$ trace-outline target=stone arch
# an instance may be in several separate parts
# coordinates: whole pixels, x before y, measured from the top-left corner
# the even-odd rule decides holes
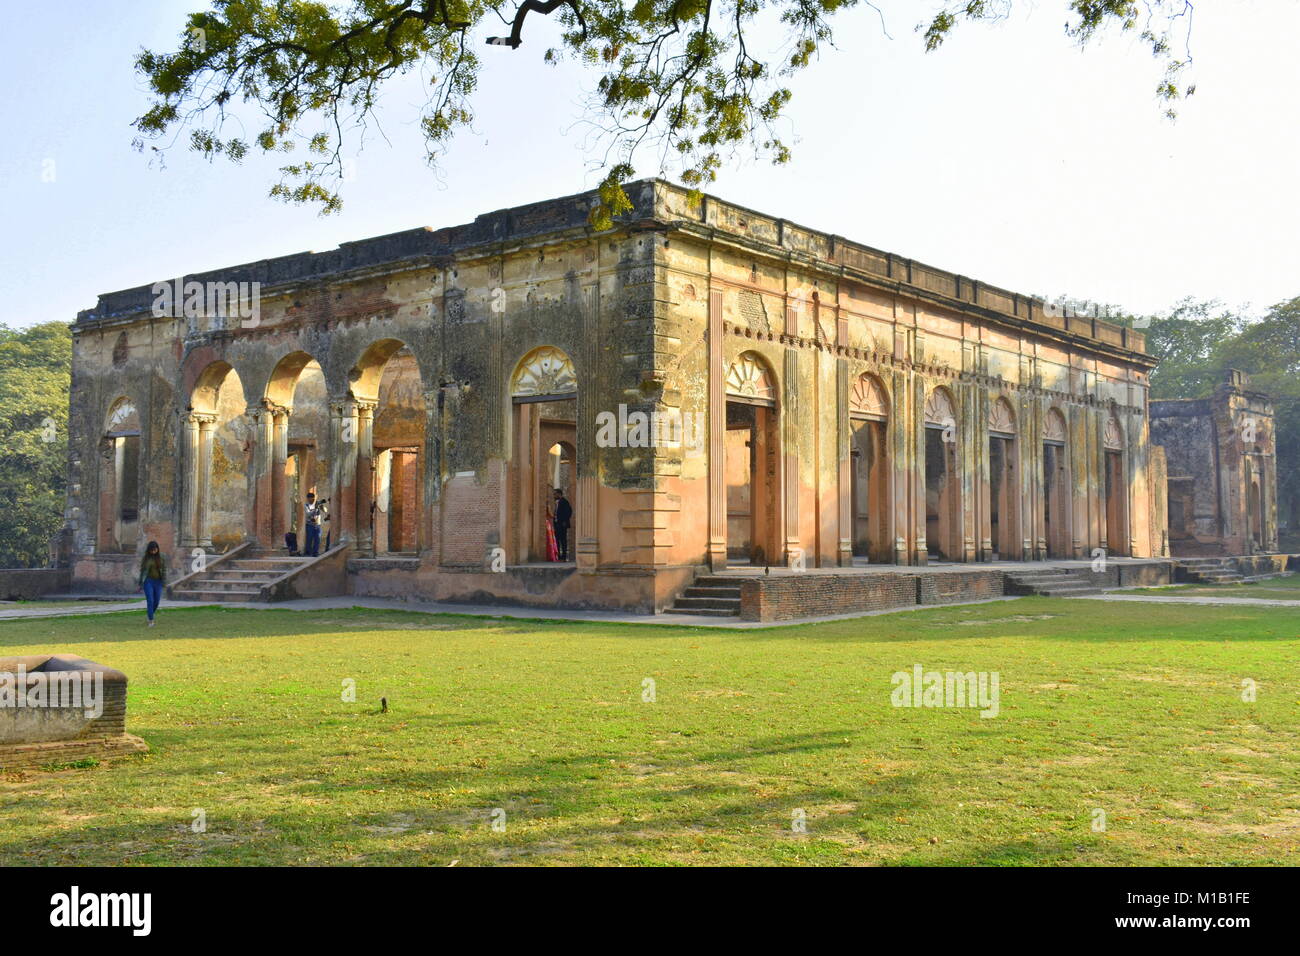
[[[244,380],[230,363],[217,358],[204,367],[193,383],[183,421],[182,502],[181,542],[184,547],[227,548],[242,541],[255,532],[256,490],[252,464],[257,438],[255,423],[250,419]]]
[[[936,386],[929,394],[926,399],[924,409],[925,423],[929,426],[949,427],[956,425],[956,404],[950,391],[944,386]]]
[[[767,362],[758,352],[746,351],[737,356],[728,368],[725,380],[725,392],[729,398],[756,403],[776,405],[776,379]]]
[[[1103,482],[1105,527],[1103,537],[1103,542],[1108,553],[1116,555],[1127,555],[1129,551],[1128,487],[1123,426],[1113,406],[1108,414],[1103,430]]]
[[[257,470],[257,536],[273,548],[280,548],[288,531],[294,532],[299,551],[307,545],[303,510],[307,492],[314,492],[322,499],[331,498],[331,472],[334,450],[330,441],[329,390],[321,363],[308,350],[296,349],[281,356],[271,370],[256,410],[259,451]]]
[[[1112,410],[1108,416],[1104,427],[1103,440],[1104,448],[1108,451],[1122,451],[1124,447],[1124,437],[1123,428],[1116,413]]]
[[[850,390],[849,405],[851,414],[859,417],[884,421],[889,416],[889,399],[884,385],[876,375],[865,371],[854,382]]]
[[[1043,423],[1043,440],[1065,443],[1067,441],[1068,433],[1064,415],[1059,408],[1053,407],[1046,412]]]
[[[1017,422],[1015,413],[1011,404],[1005,397],[999,396],[990,406],[988,421],[989,432],[1004,436],[1015,436],[1017,432]]]
[[[299,379],[304,372],[312,366],[320,367],[319,361],[307,351],[295,350],[281,357],[270,373],[263,395],[266,401],[278,406],[292,410],[295,392]]]
[[[384,338],[368,344],[348,376],[357,416],[357,549],[363,553],[417,555],[424,545],[424,495],[427,454],[425,445],[427,413],[424,378],[416,356],[404,340]]]
[[[566,352],[556,346],[544,345],[533,349],[524,355],[517,364],[510,378],[510,394],[512,398],[524,398],[532,400],[550,396],[574,396],[578,390],[578,377],[572,361]]]

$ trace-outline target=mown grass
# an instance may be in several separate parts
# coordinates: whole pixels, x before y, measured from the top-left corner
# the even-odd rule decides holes
[[[1284,864],[1300,849],[1299,613],[1290,609],[1161,605],[1027,598],[1012,602],[919,611],[808,626],[750,631],[495,620],[379,611],[164,610],[152,631],[137,612],[0,623],[0,655],[66,650],[120,668],[130,676],[129,729],[149,741],[151,753],[89,768],[0,774],[0,863],[7,864],[932,864]],[[987,720],[971,709],[894,708],[890,675],[918,664],[929,670],[998,671],[1001,714]],[[1257,682],[1256,702],[1242,700],[1242,680]],[[356,681],[356,703],[340,699],[347,679]],[[493,810],[504,811],[504,833],[492,829]],[[207,832],[194,832],[195,810],[203,810]],[[1096,809],[1105,811],[1105,831],[1093,830]],[[800,809],[808,832],[791,827]],[[642,701],[650,678],[656,700]]]
[[[1221,597],[1260,598],[1274,600],[1300,600],[1300,574],[1293,573],[1289,575],[1248,583],[1213,585],[1189,584],[1152,588],[1125,590],[1125,594],[1149,594],[1188,597]]]

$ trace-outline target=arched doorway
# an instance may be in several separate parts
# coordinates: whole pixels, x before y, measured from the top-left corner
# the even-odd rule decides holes
[[[110,407],[100,445],[102,466],[100,476],[100,522],[98,549],[109,553],[133,553],[136,549],[139,531],[139,504],[140,420],[136,407],[127,397],[121,397]]]
[[[1247,542],[1251,554],[1263,550],[1262,510],[1262,496],[1258,472],[1252,460],[1246,460],[1247,516]]]
[[[729,564],[779,564],[782,558],[778,473],[779,441],[775,379],[763,358],[755,352],[746,352],[738,356],[728,369],[725,381],[726,407],[726,429],[724,443],[724,470],[726,491],[727,555]]]
[[[576,435],[578,382],[576,371],[569,356],[562,349],[543,345],[527,353],[517,365],[511,378],[512,430],[512,462],[510,474],[512,527],[509,560],[519,563],[547,561],[547,521],[553,510],[553,492],[557,487],[568,500],[574,513],[568,531],[567,563],[574,563],[578,526]]]
[[[1067,443],[1067,430],[1064,417],[1058,409],[1053,408],[1048,410],[1044,420],[1043,437],[1043,505],[1044,537],[1048,559],[1070,558],[1070,522],[1071,504],[1069,494]]]
[[[391,338],[371,344],[362,356],[352,377],[352,391],[358,407],[359,432],[357,486],[359,490],[357,516],[359,549],[377,554],[417,555],[423,546],[423,535],[426,403],[422,378],[414,353],[402,342]]]
[[[1107,419],[1103,435],[1103,444],[1105,460],[1105,529],[1104,540],[1107,552],[1112,555],[1127,555],[1129,551],[1127,510],[1128,488],[1124,463],[1124,440],[1122,427],[1116,414],[1112,410]]]
[[[332,494],[329,484],[332,451],[329,447],[329,405],[327,384],[320,363],[307,352],[295,351],[281,358],[273,370],[265,392],[263,407],[271,419],[271,427],[263,432],[271,442],[271,490],[270,527],[266,534],[272,547],[283,547],[285,532],[294,532],[300,552],[306,545],[304,506],[309,492],[325,500]],[[328,523],[322,532],[322,548],[331,532]]]
[[[850,505],[852,554],[874,563],[890,563],[893,558],[893,540],[888,443],[888,400],[884,385],[873,375],[865,372],[852,384],[849,399],[851,482]]]
[[[192,389],[185,423],[188,466],[182,523],[182,540],[191,546],[225,551],[255,533],[252,478],[252,458],[257,438],[253,425],[248,416],[248,403],[241,378],[227,362],[217,361],[206,367]]]
[[[990,517],[990,540],[993,551],[992,560],[1021,560],[1023,549],[1020,530],[1020,499],[1016,417],[1012,407],[1005,397],[999,397],[992,404],[988,417],[989,455],[988,513]]]
[[[957,468],[957,444],[959,439],[954,400],[947,389],[941,386],[931,391],[924,406],[924,444],[926,543],[929,557],[947,561],[960,560],[961,523],[960,518],[959,476]]]

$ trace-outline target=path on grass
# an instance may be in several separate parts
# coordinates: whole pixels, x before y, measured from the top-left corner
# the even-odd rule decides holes
[[[1186,596],[1130,595],[1114,593],[1106,593],[1094,595],[1083,595],[1069,599],[1176,604],[1191,604],[1233,606],[1300,607],[1300,600],[1231,597],[1197,596],[1190,595]]]

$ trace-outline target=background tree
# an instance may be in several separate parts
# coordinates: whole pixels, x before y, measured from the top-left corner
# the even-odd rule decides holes
[[[791,154],[775,127],[790,100],[789,78],[813,64],[820,48],[833,42],[832,21],[860,0],[485,0],[351,0],[349,4],[291,0],[214,0],[211,10],[190,15],[174,52],[141,51],[135,64],[153,94],[153,104],[135,121],[140,149],[148,139],[166,141],[188,128],[190,146],[206,156],[241,160],[250,149],[302,157],[285,164],[270,194],[288,201],[319,203],[325,212],[337,210],[345,137],[362,133],[373,116],[383,83],[419,67],[432,73],[431,94],[420,115],[428,163],[435,164],[457,130],[470,125],[483,44],[519,50],[537,18],[550,17],[561,26],[559,43],[540,52],[547,62],[572,57],[598,75],[589,112],[603,129],[601,201],[591,214],[594,226],[607,227],[611,216],[631,207],[621,185],[632,176],[641,151],[656,153],[660,172],[675,172],[693,190],[713,181],[725,157],[745,146],[782,164]],[[1138,35],[1165,67],[1156,94],[1168,107],[1195,89],[1180,82],[1190,60],[1187,45],[1193,5],[1187,0],[1053,0],[1065,5],[1066,33],[1085,45],[1105,29]],[[996,22],[1010,15],[1014,0],[961,0],[934,4],[929,18],[917,25],[926,50],[935,50],[962,22]],[[262,114],[260,132],[227,135],[226,124],[243,104]],[[872,16],[882,15],[869,0],[861,0]],[[776,36],[778,49],[762,48]]]
[[[0,448],[0,503],[0,567],[44,567],[49,561],[49,541],[63,525],[67,456],[68,395],[70,384],[71,335],[65,323],[50,322],[17,331],[0,324]]]

